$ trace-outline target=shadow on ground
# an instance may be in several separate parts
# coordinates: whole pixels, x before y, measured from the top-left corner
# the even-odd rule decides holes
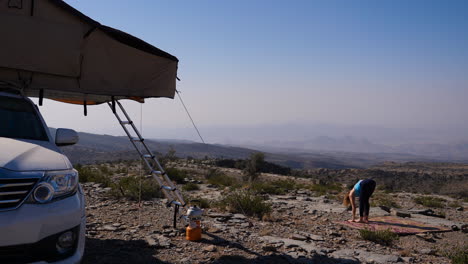
[[[184,262],[168,262],[160,260],[154,256],[156,252],[154,248],[149,248],[144,240],[134,240],[130,241],[115,239],[102,239],[87,238],[85,252],[82,264],[92,264],[137,263],[154,263],[160,264],[181,263],[185,264],[202,263],[229,264],[240,264],[244,263],[249,264],[288,264],[292,263],[325,264],[334,264],[338,263],[347,264],[358,264],[360,262],[349,259],[331,258],[325,256],[303,257],[297,259],[285,254],[279,253],[268,255],[263,255],[252,251],[238,243],[234,243],[214,235],[210,234],[208,239],[204,239],[196,243],[205,244],[210,244],[223,247],[229,246],[231,248],[236,248],[249,254],[252,257],[248,257],[237,255],[226,255],[215,259],[211,258],[211,260],[208,258],[203,261],[198,259],[193,262],[188,261]],[[167,250],[174,250],[175,253],[175,248]]]
[[[86,264],[129,263],[153,263],[164,264],[169,263],[160,260],[153,256],[156,252],[155,249],[149,248],[144,240],[134,240],[130,241],[114,239],[102,239],[87,238],[85,252],[82,264]]]
[[[300,258],[296,259],[290,256],[282,254],[274,254],[276,255],[263,256],[259,256],[255,258],[250,259],[242,256],[223,256],[217,259],[212,262],[214,264],[237,264],[241,263],[250,264],[289,264],[293,263],[322,264],[338,264],[336,263],[345,264],[358,264],[362,262],[348,259],[343,259],[331,258],[322,256],[312,257],[308,257]]]
[[[249,254],[252,254],[257,256],[261,256],[261,255],[243,246],[242,244],[235,242],[230,241],[208,232],[204,234],[204,238],[201,240],[193,243],[209,244],[226,247],[227,246],[241,250]]]
[[[239,243],[230,241],[210,233],[204,233],[204,239],[195,243],[214,245],[224,247],[235,248],[255,256],[252,258],[236,255],[227,255],[204,263],[229,264],[237,264],[241,263],[254,264],[283,264],[297,263],[320,264],[334,264],[338,263],[343,264],[357,264],[362,262],[349,259],[333,258],[318,255],[313,257],[295,258],[288,255],[279,253],[270,255],[263,255],[250,250]]]

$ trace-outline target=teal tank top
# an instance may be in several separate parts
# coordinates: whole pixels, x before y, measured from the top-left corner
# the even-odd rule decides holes
[[[359,180],[354,186],[354,190],[355,196],[360,196],[361,190],[361,184],[359,184],[363,181],[361,180]]]

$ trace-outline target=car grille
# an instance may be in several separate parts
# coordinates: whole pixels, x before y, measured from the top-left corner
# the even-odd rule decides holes
[[[21,204],[31,191],[38,179],[0,179],[0,210],[6,210],[13,209],[17,208]]]

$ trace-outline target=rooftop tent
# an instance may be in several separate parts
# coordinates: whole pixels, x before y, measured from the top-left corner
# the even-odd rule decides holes
[[[171,55],[139,39],[116,29],[102,25],[81,13],[61,0],[0,0],[0,89],[16,88],[23,90],[25,95],[35,97],[42,96],[46,98],[71,103],[82,104],[86,99],[86,104],[97,104],[111,101],[113,99],[132,99],[141,101],[145,98],[156,97],[174,98],[178,59]]]
[[[174,98],[178,59],[171,55],[141,40],[121,31],[102,25],[86,16],[60,0],[0,0],[0,91],[7,89],[21,90],[24,95],[56,100],[68,103],[83,104],[85,116],[87,112],[86,104],[108,103],[117,119],[147,167],[158,183],[163,193],[168,199],[168,205],[175,204],[174,216],[175,220],[179,207],[186,205],[181,194],[162,167],[156,156],[146,144],[137,128],[118,99],[131,99],[143,102],[144,98],[157,97]],[[117,110],[117,105],[120,109],[120,115]]]

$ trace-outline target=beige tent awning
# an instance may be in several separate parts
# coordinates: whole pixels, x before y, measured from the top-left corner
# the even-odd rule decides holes
[[[37,97],[41,94],[45,98],[71,103],[83,104],[84,100],[88,104],[97,104],[116,99],[132,99],[141,101],[145,98],[158,97],[173,98],[175,94],[178,59],[171,55],[139,39],[121,31],[102,25],[81,13],[61,0],[5,0],[0,2],[0,77],[0,89],[21,88],[27,96]]]

